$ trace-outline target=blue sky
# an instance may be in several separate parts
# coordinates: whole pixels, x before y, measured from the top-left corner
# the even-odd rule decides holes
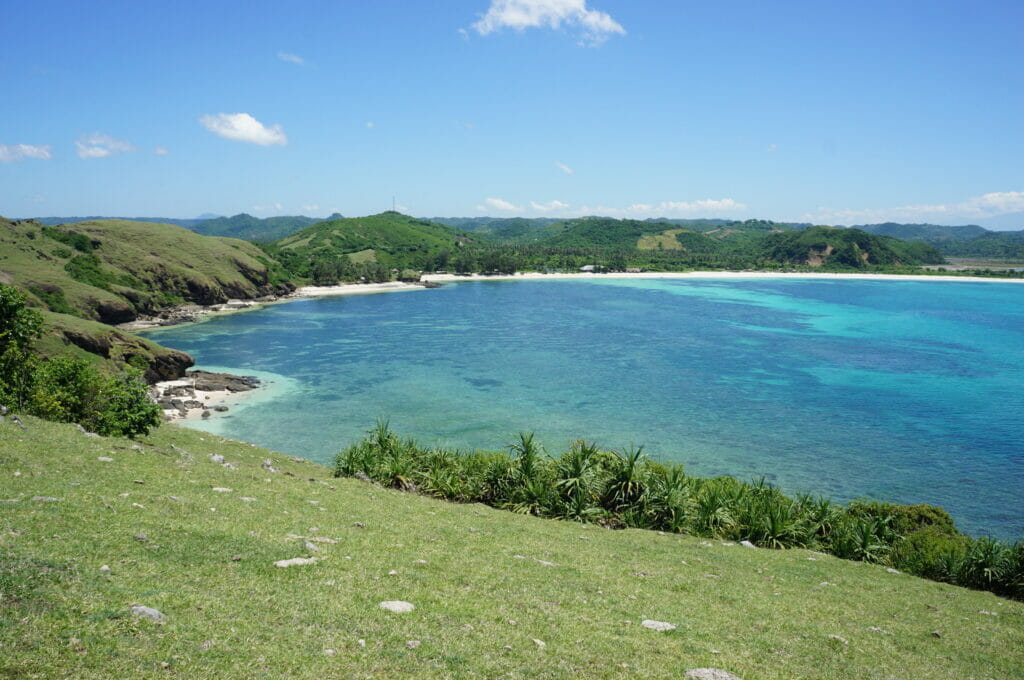
[[[402,211],[421,216],[481,215],[764,218],[847,224],[896,220],[1024,229],[1024,2],[1016,1],[703,2],[624,0],[528,0],[200,2],[0,0],[5,46],[0,55],[0,215],[107,215],[189,217],[204,213],[359,215],[390,209],[393,195]]]

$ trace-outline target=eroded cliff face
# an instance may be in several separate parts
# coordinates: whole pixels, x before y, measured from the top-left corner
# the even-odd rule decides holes
[[[47,326],[51,329],[42,344],[42,351],[47,354],[56,354],[71,348],[76,348],[107,360],[116,366],[131,366],[143,370],[145,380],[150,383],[184,377],[186,370],[195,364],[194,359],[187,353],[162,346],[148,339],[96,322],[84,321],[63,315],[47,315]]]

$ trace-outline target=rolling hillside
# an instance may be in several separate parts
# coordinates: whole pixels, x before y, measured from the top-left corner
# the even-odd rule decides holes
[[[115,220],[104,220],[51,227],[32,221],[0,220],[0,280],[28,291],[33,306],[108,323],[120,323],[179,303],[215,304],[234,298],[253,298],[291,290],[291,284],[275,279],[273,264],[259,248],[243,241],[202,236],[178,226]]]
[[[189,227],[197,233],[210,236],[220,236],[267,243],[284,238],[304,228],[321,221],[320,219],[302,216],[280,216],[260,218],[244,213],[229,217],[223,217],[202,221]],[[326,219],[337,219],[342,216],[336,214]]]
[[[845,229],[819,226],[799,231],[769,234],[757,245],[766,258],[779,263],[813,266],[863,268],[868,266],[895,265],[940,264],[944,262],[942,255],[933,247],[925,243],[903,241],[893,238],[871,234],[855,229]]]
[[[296,678],[682,678],[689,668],[718,668],[745,680],[864,680],[976,678],[1020,678],[1024,673],[1024,604],[804,550],[751,549],[732,542],[635,529],[614,531],[574,522],[537,519],[476,504],[447,503],[332,475],[325,467],[205,433],[167,425],[136,441],[86,436],[74,428],[25,417],[25,429],[0,421],[0,643],[0,678]],[[413,610],[395,614],[380,605],[397,600],[413,604]],[[652,630],[654,622],[668,623],[672,630]]]
[[[447,226],[388,211],[377,215],[355,218],[341,218],[318,223],[273,243],[269,252],[280,253],[283,259],[314,259],[320,257],[348,256],[353,262],[375,262],[390,267],[423,269],[426,260],[443,251],[452,253],[462,245],[475,241],[474,236]]]

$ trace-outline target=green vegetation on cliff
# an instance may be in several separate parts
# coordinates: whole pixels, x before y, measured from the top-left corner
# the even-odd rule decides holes
[[[67,352],[45,359],[34,351],[34,344],[43,333],[43,316],[38,311],[25,307],[23,294],[13,287],[0,284],[0,406],[55,421],[77,423],[97,433],[117,436],[143,434],[161,422],[159,408],[148,399],[146,387],[140,378],[143,366],[135,366],[138,355],[130,357],[124,370],[112,375],[96,367],[95,363]]]
[[[85,437],[74,428],[25,418],[26,429],[0,421],[0,678],[278,678],[383,677],[680,678],[687,668],[721,668],[747,680],[844,680],[1012,678],[1024,676],[1024,604],[809,551],[750,549],[688,536],[630,529],[617,531],[493,510],[483,505],[449,503],[347,479],[331,479],[328,468],[199,432],[168,425],[137,441]],[[387,612],[378,603],[398,599],[415,605],[406,615]],[[130,614],[136,604],[159,610],[162,623]],[[317,559],[313,564],[278,569],[274,562],[299,557]],[[664,634],[641,626],[645,618],[678,626]]]
[[[181,303],[214,304],[233,298],[252,298],[290,290],[291,286],[280,277],[273,263],[257,246],[240,240],[203,236],[174,225],[108,220],[47,227],[32,221],[18,222],[0,219],[0,282],[12,284],[28,292],[30,303],[48,310],[116,324]]]

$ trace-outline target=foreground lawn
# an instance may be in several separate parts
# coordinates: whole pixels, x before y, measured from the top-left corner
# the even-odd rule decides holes
[[[89,437],[72,427],[25,418],[27,429],[0,422],[0,678],[369,678],[401,676],[471,678],[681,677],[687,668],[720,667],[746,680],[813,678],[1024,678],[1024,604],[802,550],[772,551],[644,531],[609,531],[590,526],[524,517],[476,505],[455,505],[331,477],[327,468],[207,434],[166,425],[140,442]],[[134,604],[158,609],[166,618],[160,623],[129,613]],[[415,604],[413,612],[396,614],[377,606],[393,599]],[[677,629],[662,633],[640,626],[644,618],[673,623]],[[274,561],[315,556],[315,564],[277,568]]]

